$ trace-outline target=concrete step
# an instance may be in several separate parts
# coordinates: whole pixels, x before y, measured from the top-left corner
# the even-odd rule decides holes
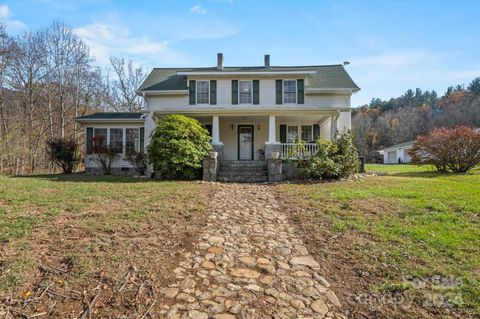
[[[222,176],[219,175],[217,178],[218,181],[223,182],[227,182],[248,183],[264,183],[268,181],[268,180],[267,176],[236,176],[232,177]]]
[[[255,172],[251,171],[243,171],[239,172],[231,171],[224,171],[220,170],[218,174],[218,176],[224,176],[228,177],[243,176],[247,177],[250,176],[267,176],[267,172],[265,171],[259,171]]]

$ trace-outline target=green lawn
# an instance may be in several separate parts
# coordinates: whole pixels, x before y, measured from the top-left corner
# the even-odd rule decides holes
[[[420,289],[411,285],[403,279],[408,276],[430,283],[435,278],[456,278],[455,284],[439,291],[449,306],[469,313],[480,313],[480,168],[468,174],[458,175],[435,172],[432,168],[409,165],[366,165],[366,172],[385,172],[387,176],[370,176],[358,181],[316,184],[282,185],[278,187],[280,191],[290,195],[290,199],[307,208],[308,212],[295,218],[312,233],[325,231],[324,225],[328,225],[328,231],[334,239],[338,235],[351,241],[353,245],[344,244],[346,263],[356,258],[359,267],[371,273],[375,279],[366,282],[369,291],[386,292],[404,290],[409,294],[431,292],[440,289],[434,285]],[[449,310],[444,309],[444,305],[430,308],[420,305],[419,311],[427,309],[429,313],[445,315]],[[355,276],[348,280],[356,280]]]
[[[59,297],[83,291],[89,299],[94,295],[99,287],[109,287],[103,297],[105,303],[111,293],[114,298],[137,298],[135,311],[145,311],[150,302],[136,286],[123,289],[121,294],[114,291],[115,284],[124,272],[134,269],[139,273],[136,277],[159,286],[172,275],[171,268],[178,264],[179,252],[190,249],[191,240],[196,237],[196,232],[203,227],[210,185],[196,182],[165,182],[129,177],[74,175],[46,175],[15,177],[0,176],[0,304],[5,300],[21,300],[27,295],[31,298],[40,298],[40,303],[12,304],[12,308],[31,315],[45,310],[53,317],[69,317],[73,310],[81,312],[84,306],[81,301]],[[120,300],[117,304],[110,302],[103,307],[101,317],[137,316],[124,300]],[[49,287],[58,294],[49,296],[57,301],[54,310],[41,308],[50,303],[44,287]]]

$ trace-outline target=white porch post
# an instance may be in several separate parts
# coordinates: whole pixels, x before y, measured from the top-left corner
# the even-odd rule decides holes
[[[275,144],[276,142],[276,122],[275,115],[270,115],[269,118],[269,132],[268,143],[271,144]]]
[[[220,132],[219,125],[219,116],[213,116],[212,123],[212,144],[221,144],[220,139],[220,135],[219,130]]]

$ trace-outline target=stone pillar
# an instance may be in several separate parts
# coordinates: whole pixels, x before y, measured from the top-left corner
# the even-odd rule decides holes
[[[271,182],[280,182],[284,180],[284,177],[282,172],[283,166],[282,160],[280,159],[270,159],[267,161],[268,177],[268,181]]]
[[[218,167],[219,167],[217,158],[207,158],[203,160],[203,180],[206,181],[212,182],[217,181],[217,179]]]
[[[269,144],[271,143],[266,143],[264,148],[265,156],[266,161],[272,157],[271,154],[273,152],[279,152],[281,157],[281,144],[279,143],[275,143]]]

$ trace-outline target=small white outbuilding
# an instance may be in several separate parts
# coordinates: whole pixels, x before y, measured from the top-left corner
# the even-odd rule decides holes
[[[384,159],[384,164],[390,164],[407,163],[411,162],[411,158],[409,154],[408,155],[408,150],[412,148],[414,141],[410,141],[408,142],[407,142],[391,146],[392,147],[385,148],[383,153]]]

